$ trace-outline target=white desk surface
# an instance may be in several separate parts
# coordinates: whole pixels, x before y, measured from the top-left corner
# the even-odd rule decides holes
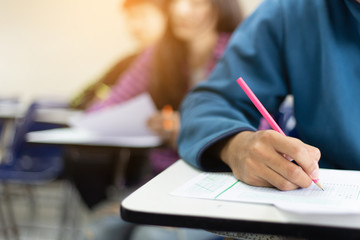
[[[23,111],[19,105],[20,104],[8,104],[0,103],[0,119],[14,119],[22,116],[23,115]]]
[[[27,141],[31,143],[53,144],[66,145],[100,146],[119,147],[142,148],[158,147],[162,144],[161,140],[156,136],[104,136],[96,134],[83,130],[71,128],[61,128],[55,129],[41,131],[31,132],[27,134]]]
[[[50,107],[46,108],[41,108],[36,110],[36,121],[39,122],[55,123],[62,124],[68,124],[68,119],[74,116],[82,111],[80,111],[67,108],[53,108]],[[21,103],[0,103],[0,119],[11,119],[20,118],[24,116],[26,110],[26,106]]]
[[[271,234],[280,234],[305,237],[314,236],[319,236],[324,237],[327,233],[327,239],[335,238],[344,234],[350,235],[342,239],[350,239],[355,235],[354,239],[360,239],[360,215],[311,215],[290,213],[282,211],[271,205],[244,203],[226,201],[199,199],[179,197],[168,194],[173,190],[198,174],[200,171],[192,167],[181,159],[125,199],[121,204],[121,214],[124,219],[136,223],[183,227],[200,228],[219,231],[230,231],[253,232]]]
[[[68,122],[70,118],[82,112],[77,110],[66,108],[41,108],[36,110],[36,121],[38,122],[42,122],[60,124],[68,125]]]

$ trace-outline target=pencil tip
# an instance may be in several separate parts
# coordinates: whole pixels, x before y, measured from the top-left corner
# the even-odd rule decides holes
[[[317,181],[316,184],[322,191],[326,191],[324,189],[319,181]]]

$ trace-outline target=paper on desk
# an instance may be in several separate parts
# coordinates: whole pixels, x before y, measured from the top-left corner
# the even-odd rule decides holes
[[[103,135],[108,135],[112,136],[116,135],[127,136],[153,136],[154,134],[147,128],[146,123],[147,119],[156,112],[156,108],[151,98],[147,92],[136,97],[121,104],[112,106],[96,112],[80,114],[69,121],[70,126],[80,129]]]
[[[313,184],[308,188],[289,191],[280,191],[274,188],[267,188],[250,186],[241,182],[234,178],[232,174],[228,173],[201,173],[197,176],[170,193],[177,196],[221,200],[245,202],[269,204],[272,204],[283,210],[300,213],[331,214],[360,214],[360,172],[354,171],[330,170],[320,169],[320,178],[325,191],[323,191]]]

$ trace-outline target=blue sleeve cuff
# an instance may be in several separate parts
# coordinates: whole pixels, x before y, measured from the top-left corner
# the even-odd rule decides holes
[[[217,143],[218,143],[222,140],[233,136],[243,131],[255,131],[255,129],[248,127],[244,127],[240,128],[237,128],[218,136],[210,141],[201,148],[196,157],[196,161],[198,165],[201,169],[205,171],[222,172],[227,171],[231,171],[230,167],[223,162],[219,157],[218,155],[215,156],[207,151],[209,150]]]

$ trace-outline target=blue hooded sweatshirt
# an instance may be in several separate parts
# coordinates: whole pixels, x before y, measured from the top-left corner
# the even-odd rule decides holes
[[[236,78],[242,77],[270,113],[276,113],[283,99],[289,94],[294,95],[294,110],[299,138],[306,143],[319,148],[322,154],[319,167],[360,170],[360,4],[355,0],[265,0],[254,13],[243,22],[235,32],[224,55],[207,81],[197,86],[184,100],[181,111],[181,127],[178,143],[180,156],[188,162],[204,170],[221,171],[229,169],[218,157],[207,154],[207,149],[220,140],[245,130],[256,130],[261,116],[236,82]]]

